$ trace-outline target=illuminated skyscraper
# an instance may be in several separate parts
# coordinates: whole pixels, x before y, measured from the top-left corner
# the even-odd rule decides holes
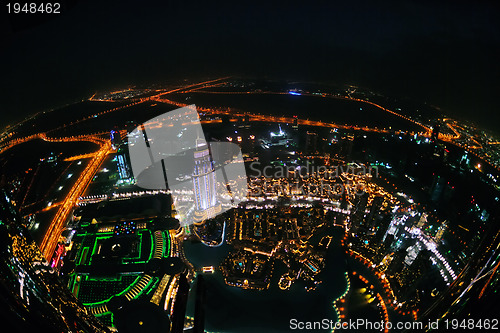
[[[353,208],[351,212],[351,228],[356,229],[362,226],[363,225],[363,221],[365,214],[369,196],[367,192],[363,192],[358,195],[356,195],[354,202]]]
[[[426,213],[422,213],[422,214],[418,222],[417,227],[418,228],[422,228],[425,224],[426,222],[427,224],[427,218],[428,214]]]
[[[207,143],[202,139],[198,139],[196,143],[197,148],[194,154],[194,162],[193,181],[195,204],[195,215],[203,221],[197,223],[200,224],[205,220],[211,218],[221,211],[221,205],[217,202],[216,191],[217,180],[215,171]]]
[[[375,219],[378,215],[380,212],[380,210],[384,201],[384,197],[379,195],[378,195],[373,198],[369,214],[366,219],[365,223],[367,227],[368,228],[372,228],[374,224]]]
[[[408,266],[412,265],[412,264],[418,255],[422,248],[422,246],[418,241],[417,243],[407,248],[407,254],[404,261]]]
[[[439,243],[442,238],[443,235],[445,230],[446,230],[447,225],[447,221],[445,221],[439,228],[435,236],[435,242],[438,243]]]
[[[203,224],[202,222],[230,209],[246,198],[247,191],[246,172],[240,147],[236,144],[228,142],[206,142],[198,113],[195,106],[191,105],[167,112],[146,122],[137,128],[128,135],[128,144],[132,169],[137,186],[148,189],[169,189],[171,194],[175,212],[175,216],[179,219],[181,226],[186,226],[194,223]],[[213,163],[212,156],[217,163]],[[222,206],[222,202],[227,203]]]

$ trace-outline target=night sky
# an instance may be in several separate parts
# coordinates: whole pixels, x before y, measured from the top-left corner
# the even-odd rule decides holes
[[[0,56],[1,66],[0,97],[0,127],[38,111],[89,97],[97,90],[125,87],[129,85],[228,75],[353,84],[394,97],[408,97],[440,107],[445,113],[473,121],[482,127],[500,131],[500,82],[500,7],[495,0],[445,1],[311,1],[273,3],[246,1],[225,2],[159,1],[140,0],[132,1],[68,1],[63,1],[62,14],[51,19],[8,16],[3,2],[0,18]]]

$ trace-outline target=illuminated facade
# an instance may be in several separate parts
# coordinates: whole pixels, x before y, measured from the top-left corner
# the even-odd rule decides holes
[[[202,221],[196,224],[203,224],[203,220],[210,219],[216,215],[221,211],[221,207],[220,203],[217,203],[216,190],[217,181],[216,180],[216,175],[211,158],[209,149],[205,141],[198,139],[196,144],[197,148],[194,154],[194,162],[193,181],[195,205],[195,216]]]

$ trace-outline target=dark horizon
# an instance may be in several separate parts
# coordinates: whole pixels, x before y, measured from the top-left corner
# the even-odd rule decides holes
[[[407,98],[439,107],[446,114],[471,121],[486,129],[498,131],[500,120],[498,96],[500,71],[497,59],[500,52],[500,13],[498,4],[491,1],[423,1],[385,1],[375,4],[368,1],[338,4],[322,2],[310,6],[304,3],[262,4],[204,4],[146,1],[138,2],[63,1],[62,15],[35,24],[26,17],[7,17],[2,27],[5,47],[0,53],[0,58],[4,65],[0,108],[3,112],[2,127],[14,123],[31,114],[89,97],[96,91],[131,85],[229,75],[236,76],[358,85],[391,97]]]

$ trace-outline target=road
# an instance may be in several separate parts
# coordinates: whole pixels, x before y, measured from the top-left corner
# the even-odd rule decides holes
[[[50,131],[33,134],[25,137],[1,141],[0,154],[13,147],[26,142],[37,139],[41,139],[48,142],[72,142],[85,141],[97,144],[99,148],[96,152],[78,156],[69,159],[70,161],[79,158],[92,158],[75,182],[65,198],[52,207],[58,209],[47,230],[40,244],[40,249],[46,258],[50,260],[55,250],[60,237],[68,221],[79,198],[83,195],[94,176],[100,168],[107,155],[113,151],[111,143],[109,139],[109,133],[103,133],[55,138],[47,135],[63,127],[71,126],[85,121],[91,119],[135,105],[158,98],[169,93],[180,92],[187,89],[198,89],[216,86],[222,80],[227,78],[221,78],[197,83],[166,91],[163,90],[156,95],[150,97],[137,99],[126,105],[117,107],[89,116],[50,130]],[[19,124],[13,127],[17,128]],[[8,138],[11,136],[4,136]]]
[[[110,140],[102,140],[100,148],[76,181],[66,197],[63,200],[56,214],[50,224],[40,245],[40,248],[45,257],[49,260],[54,252],[61,234],[64,229],[69,218],[77,202],[78,198],[84,194],[89,184],[96,173],[100,168],[106,156],[113,151]]]

